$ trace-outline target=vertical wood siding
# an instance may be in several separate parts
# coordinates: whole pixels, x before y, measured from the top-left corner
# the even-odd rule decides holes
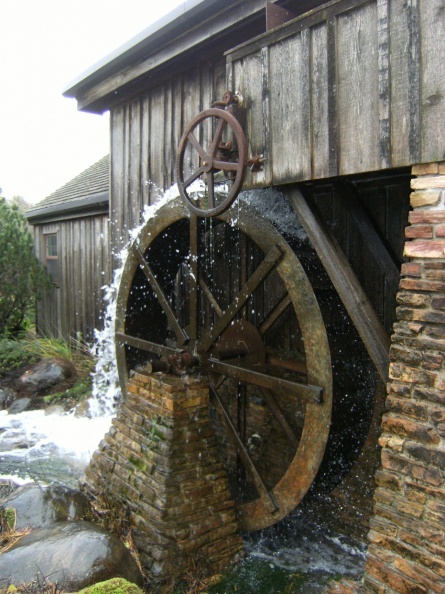
[[[445,71],[442,64],[445,51],[445,20],[442,0],[339,0],[292,21],[228,53],[228,78],[233,89],[239,89],[246,99],[247,132],[250,154],[265,153],[268,159],[264,174],[247,175],[246,186],[255,187],[360,173],[444,159],[445,115]]]
[[[219,63],[198,67],[189,73],[174,77],[170,80],[132,101],[111,110],[111,193],[110,208],[111,230],[111,243],[117,252],[128,240],[128,232],[140,223],[144,206],[155,203],[166,189],[174,183],[174,173],[177,147],[184,127],[198,112],[209,107],[213,101],[220,100],[226,90],[225,71],[225,61],[221,59]]]
[[[37,328],[42,335],[70,338],[80,336],[87,340],[91,340],[95,328],[102,328],[104,307],[102,287],[110,282],[109,246],[108,227],[108,216],[101,215],[74,219],[60,222],[55,225],[39,225],[35,226],[36,253],[40,260],[44,263],[44,234],[57,232],[59,244],[59,282],[57,286],[47,291],[43,299],[37,303]]]

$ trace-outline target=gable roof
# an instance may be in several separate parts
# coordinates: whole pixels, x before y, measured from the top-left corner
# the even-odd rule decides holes
[[[27,211],[26,216],[31,224],[40,223],[50,220],[59,220],[81,216],[97,214],[108,210],[110,175],[110,159],[108,154]]]

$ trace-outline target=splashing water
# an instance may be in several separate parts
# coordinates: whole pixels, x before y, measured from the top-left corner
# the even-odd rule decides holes
[[[104,319],[104,329],[95,331],[95,344],[92,350],[97,359],[97,363],[93,377],[92,399],[90,401],[90,412],[93,417],[114,414],[116,408],[122,397],[116,365],[115,337],[116,299],[125,263],[127,259],[130,246],[138,237],[142,229],[149,219],[153,218],[158,210],[178,195],[177,185],[172,185],[156,203],[150,206],[145,206],[142,216],[142,223],[129,232],[130,240],[117,256],[121,266],[114,271],[113,281],[111,285],[102,287],[105,292],[104,298],[107,303]]]
[[[40,410],[27,411],[17,414],[9,414],[5,411],[0,411],[0,476],[21,483],[33,480],[42,484],[61,483],[70,486],[76,486],[77,481],[100,441],[110,426],[111,419],[121,398],[117,371],[114,338],[114,328],[117,292],[130,245],[138,236],[145,223],[156,214],[157,210],[178,195],[176,186],[172,186],[154,205],[144,209],[141,224],[130,232],[128,245],[119,254],[120,267],[115,271],[112,285],[104,287],[106,306],[104,325],[103,330],[95,330],[95,343],[91,349],[98,360],[93,376],[93,389],[89,404],[90,418],[76,416],[74,411],[66,413],[56,408],[53,412]]]

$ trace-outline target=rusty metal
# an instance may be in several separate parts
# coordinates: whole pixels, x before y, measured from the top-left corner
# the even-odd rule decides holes
[[[247,144],[243,130],[237,119],[228,111],[216,108],[212,108],[203,111],[199,114],[188,124],[179,144],[177,155],[176,170],[176,178],[180,194],[188,208],[195,214],[201,217],[214,217],[228,209],[235,199],[242,188],[246,171],[247,157]],[[212,127],[215,131],[212,138],[208,144],[201,144],[196,137],[195,132],[207,120],[212,123]],[[198,154],[199,166],[189,176],[185,163],[186,152],[192,148]],[[219,197],[215,187],[215,176],[222,172],[225,181],[229,187],[229,191],[223,197]],[[222,143],[222,135],[227,127],[233,135],[235,143]],[[193,185],[200,178],[203,184],[202,189],[193,190]]]
[[[124,267],[117,305],[116,335],[118,367],[122,386],[126,383],[128,349],[121,347],[125,345],[162,357],[150,363],[152,367],[181,373],[190,372],[199,361],[199,373],[208,373],[211,386],[211,397],[227,435],[228,442],[232,443],[243,465],[247,483],[253,485],[257,495],[251,500],[236,500],[241,530],[256,530],[276,522],[290,512],[301,500],[311,485],[320,466],[329,431],[332,397],[332,374],[326,332],[316,300],[301,264],[286,242],[271,224],[241,202],[237,210],[239,233],[261,250],[262,260],[257,261],[253,273],[244,281],[246,274],[241,272],[243,287],[228,300],[220,299],[219,287],[204,281],[203,273],[208,262],[203,261],[204,224],[200,225],[179,197],[167,205],[160,208],[155,217],[147,222],[141,233],[136,249],[132,250]],[[150,253],[148,249],[169,227],[185,218],[190,220],[190,249],[184,257],[192,276],[190,285],[197,294],[189,296],[186,305],[196,311],[178,317],[171,305],[160,304],[168,319],[168,327],[181,326],[180,320],[195,320],[193,332],[189,327],[177,333],[176,348],[172,348],[166,335],[164,341],[152,338],[149,326],[141,337],[131,336],[126,328],[127,310],[132,291],[133,280],[139,267],[144,270],[147,284],[156,296],[170,304],[170,298],[161,274],[156,286],[143,268],[151,270],[149,261],[141,262],[141,255]],[[249,421],[249,397],[264,398],[264,408],[277,422],[289,444],[291,459],[280,480],[274,485],[267,485],[250,454],[248,425]],[[297,361],[283,344],[277,351],[266,349],[267,337],[283,317],[291,313],[297,321],[304,347],[305,361]],[[260,323],[254,323],[256,316],[247,319],[257,290],[268,278],[272,271],[284,288],[284,293],[279,293]],[[286,408],[290,399],[304,416],[303,425],[295,432]],[[228,225],[231,220],[229,211],[217,216],[218,225]],[[230,394],[239,402],[235,411],[229,410]],[[243,247],[240,253],[247,259],[248,251]],[[189,342],[183,340],[183,336],[191,336]],[[168,263],[168,244],[165,257]]]
[[[187,374],[193,370],[193,368],[198,367],[199,363],[199,359],[187,352],[182,352],[175,354],[165,355],[160,358],[145,364],[144,369],[150,373],[155,372],[160,372],[169,373],[181,376]]]
[[[256,155],[247,160],[247,165],[252,173],[254,173],[259,172],[264,170],[264,164],[265,160],[263,154],[259,154],[261,155]]]
[[[201,112],[187,125],[178,147],[176,163],[176,179],[180,194],[188,208],[196,215],[203,217],[214,217],[228,209],[241,191],[247,166],[253,174],[264,170],[264,154],[259,154],[247,159],[247,144],[243,129],[235,114],[235,108],[241,107],[243,99],[241,94],[227,91],[222,100],[213,102],[212,107]],[[211,139],[206,142],[200,140],[200,130],[211,123],[214,131]],[[215,185],[220,182],[219,175],[229,188],[224,197],[219,196]],[[190,153],[197,154],[191,160],[199,163],[191,173],[186,156]],[[233,137],[223,142],[222,137],[225,131]],[[195,184],[200,179],[203,187],[197,189]]]
[[[213,102],[211,106],[212,108],[229,109],[235,106],[241,107],[243,100],[242,96],[239,92],[233,93],[230,91],[226,91],[223,96],[222,101],[217,101]]]

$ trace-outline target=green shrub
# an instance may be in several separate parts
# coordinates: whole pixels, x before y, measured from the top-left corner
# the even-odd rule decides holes
[[[71,400],[79,401],[83,400],[91,395],[92,389],[92,380],[88,378],[78,382],[68,389],[64,391],[55,393],[44,397],[44,401],[48,404],[54,404],[68,399]]]
[[[35,362],[39,359],[38,355],[28,350],[25,342],[8,339],[0,339],[0,377],[9,371],[19,368],[26,364],[31,364]]]
[[[9,205],[4,198],[0,198],[0,336],[8,337],[17,336],[29,327],[28,316],[34,305],[41,291],[51,286],[50,278],[41,264],[34,255],[33,238],[29,232],[26,220],[15,204]]]

